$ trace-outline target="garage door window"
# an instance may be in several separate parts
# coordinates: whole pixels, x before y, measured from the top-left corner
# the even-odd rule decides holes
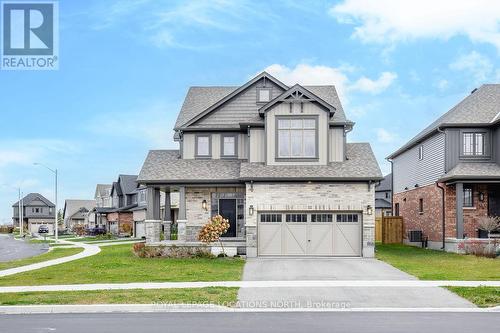
[[[311,222],[333,222],[333,215],[331,214],[311,214]]]
[[[261,214],[260,217],[260,222],[282,222],[282,214]]]
[[[358,214],[337,214],[336,222],[353,222],[355,223],[358,222]]]
[[[286,214],[286,222],[307,222],[307,214]]]

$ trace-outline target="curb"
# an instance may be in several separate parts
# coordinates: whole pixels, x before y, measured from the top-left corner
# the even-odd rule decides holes
[[[285,308],[281,309],[273,308],[233,308],[222,306],[207,304],[96,304],[94,305],[38,305],[16,306],[0,306],[0,315],[25,314],[55,314],[98,313],[164,313],[173,312],[196,313],[207,313],[230,312],[236,313],[279,312],[438,312],[461,313],[500,313],[500,307],[488,308],[383,308],[385,307],[377,308]]]

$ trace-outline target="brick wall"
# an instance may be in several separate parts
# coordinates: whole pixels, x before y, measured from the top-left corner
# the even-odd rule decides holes
[[[424,235],[428,236],[430,241],[442,241],[441,190],[434,184],[423,187],[414,189],[407,191],[394,194],[394,204],[399,203],[400,214],[404,219],[406,238],[408,230],[422,230]],[[487,215],[488,211],[487,185],[474,185],[474,207],[470,208],[464,208],[464,233],[469,237],[477,237],[477,230],[479,218]],[[445,237],[456,238],[456,196],[455,185],[447,185],[445,189]],[[422,215],[419,211],[419,200],[421,197],[424,201],[424,210]],[[479,202],[479,192],[484,193],[484,200]]]

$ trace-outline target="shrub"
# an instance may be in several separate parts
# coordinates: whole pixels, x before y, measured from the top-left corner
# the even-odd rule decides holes
[[[210,218],[208,222],[203,226],[199,232],[198,237],[199,240],[207,244],[218,241],[220,244],[222,249],[222,253],[225,254],[224,248],[220,238],[224,233],[226,233],[230,226],[228,219],[224,219],[221,215],[217,215],[211,218]]]
[[[85,226],[82,224],[78,224],[74,226],[73,227],[73,232],[78,236],[84,236],[86,232]]]
[[[132,227],[130,223],[123,223],[119,225],[122,233],[129,235],[131,235],[132,229]]]
[[[480,229],[483,230],[487,231],[488,233],[489,234],[498,229],[499,229],[500,225],[500,217],[496,216],[491,216],[487,217],[484,217],[480,218],[478,224]]]
[[[477,256],[483,257],[494,258],[497,256],[497,251],[498,241],[496,239],[490,242],[486,242],[477,240],[467,240],[464,244],[464,249],[466,254],[471,254]]]
[[[160,257],[167,258],[209,258],[211,259],[215,257],[210,253],[209,248],[205,248],[182,246],[175,246],[175,245],[167,247],[163,246],[146,246],[145,243],[137,243],[133,245],[132,250],[135,255],[141,258],[156,258]]]

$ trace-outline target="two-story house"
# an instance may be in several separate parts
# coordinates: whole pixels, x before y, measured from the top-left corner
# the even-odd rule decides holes
[[[73,230],[76,225],[81,225],[87,227],[94,222],[94,215],[90,213],[93,209],[95,205],[95,200],[67,199],[66,199],[63,211],[63,215],[64,223],[65,227],[69,230]]]
[[[111,209],[107,209],[106,217],[108,225],[108,232],[118,235],[121,234],[131,234],[134,226],[133,213],[132,209],[138,206],[137,175],[126,175],[120,174],[116,182],[113,182],[110,193],[112,205]]]
[[[392,203],[391,205],[392,197],[392,174],[389,174],[384,177],[384,179],[377,184],[375,188],[375,209],[376,217],[388,216],[392,215]]]
[[[23,228],[31,234],[37,234],[40,226],[45,224],[49,229],[49,234],[54,234],[55,206],[54,204],[39,193],[30,193],[21,199],[21,206],[23,222]],[[12,205],[13,209],[13,223],[15,227],[20,227],[19,201]]]
[[[450,110],[435,121],[407,143],[387,158],[392,161],[394,194],[393,201],[394,214],[404,217],[405,231],[421,231],[429,240],[429,247],[456,250],[464,238],[473,238],[485,236],[478,226],[479,219],[488,216],[500,216],[500,84],[486,84],[477,89]]]
[[[112,184],[97,184],[96,187],[94,197],[95,202],[94,207],[91,211],[91,215],[93,215],[94,226],[93,227],[102,228],[109,230],[107,220],[107,215],[112,209],[113,204],[111,194]],[[92,225],[88,226],[92,227]]]
[[[288,86],[264,72],[241,86],[190,87],[176,122],[174,140],[179,143],[179,150],[154,150],[149,152],[137,181],[147,187],[148,197],[146,216],[146,241],[153,244],[159,242],[161,226],[170,224],[172,219],[167,208],[163,217],[160,213],[160,192],[164,193],[165,206],[170,205],[171,192],[179,192],[178,242],[197,242],[198,232],[211,216],[219,214],[229,220],[230,228],[224,236],[224,242],[236,244],[238,251],[250,257],[261,256],[359,256],[372,257],[374,253],[374,184],[383,178],[369,143],[347,143],[346,137],[355,125],[347,119],[334,86]]]

